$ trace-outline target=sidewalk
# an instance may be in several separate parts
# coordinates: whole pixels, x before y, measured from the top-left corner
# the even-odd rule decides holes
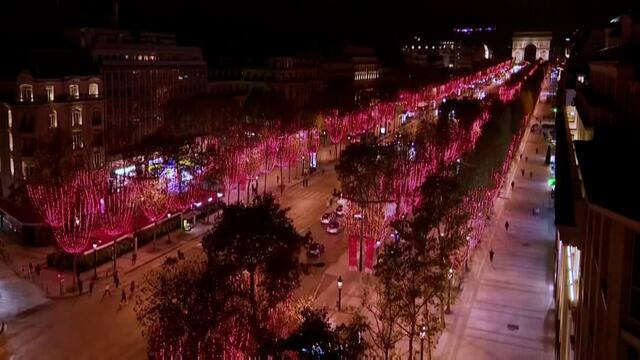
[[[522,161],[516,156],[511,168],[508,180],[495,206],[493,220],[486,232],[485,239],[474,255],[464,282],[464,287],[452,308],[453,314],[445,316],[447,325],[434,352],[434,359],[549,359],[554,357],[553,264],[554,228],[553,222],[554,210],[550,207],[548,183],[549,169],[544,163],[546,145],[540,132],[530,133],[531,120],[523,141],[524,148]],[[549,103],[537,103],[532,118],[552,112]],[[495,253],[494,262],[490,263],[488,253],[492,246]],[[540,215],[534,216],[531,210],[536,207],[540,209]],[[512,178],[516,185],[514,192],[509,189]],[[505,221],[510,222],[509,230],[505,231]],[[521,169],[525,169],[525,176],[521,176]],[[533,177],[529,178],[529,171],[533,171]]]

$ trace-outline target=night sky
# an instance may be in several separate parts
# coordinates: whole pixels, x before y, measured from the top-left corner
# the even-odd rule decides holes
[[[250,47],[257,44],[301,48],[323,47],[334,43],[397,43],[413,34],[436,38],[450,34],[452,26],[461,25],[494,25],[506,33],[515,30],[544,30],[567,31],[579,25],[602,24],[620,12],[638,7],[638,1],[626,0],[517,0],[477,1],[473,0],[431,1],[396,0],[392,1],[336,0],[310,1],[306,0],[264,1],[213,1],[191,0],[170,1],[148,0],[120,1],[120,26],[132,29],[178,32],[182,41],[219,49]],[[34,2],[7,0],[0,18],[3,37],[30,36],[43,33],[51,24],[88,25],[108,25],[107,15],[111,12],[111,0],[39,0],[41,12],[33,13]],[[27,27],[23,22],[32,15]],[[21,29],[20,34],[15,33],[16,26]]]

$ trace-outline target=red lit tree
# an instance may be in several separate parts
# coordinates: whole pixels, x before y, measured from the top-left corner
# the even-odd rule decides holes
[[[167,179],[160,177],[153,178],[139,179],[137,181],[137,193],[139,197],[139,206],[144,215],[154,224],[153,241],[153,245],[155,249],[156,231],[156,226],[157,222],[163,219],[169,211],[171,203],[171,199]]]
[[[324,121],[326,130],[330,140],[335,146],[335,150],[336,158],[337,160],[339,148],[338,147],[341,142],[344,141],[347,131],[347,125],[342,116],[338,112],[338,110],[334,110],[325,115]]]
[[[130,181],[125,183],[125,177],[116,179],[117,185],[107,189],[100,199],[98,208],[100,216],[100,222],[102,230],[107,234],[111,236],[119,235],[129,231],[132,229],[136,209],[137,191],[137,187]]]

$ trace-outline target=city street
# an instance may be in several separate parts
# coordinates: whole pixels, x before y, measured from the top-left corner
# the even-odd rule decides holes
[[[464,288],[452,308],[453,314],[446,315],[447,327],[434,353],[436,359],[548,359],[554,356],[554,304],[553,300],[554,278],[554,212],[547,183],[549,176],[549,167],[543,163],[547,145],[539,130],[524,137],[523,160],[516,156],[516,166],[512,166],[509,181],[505,181],[505,188],[495,207],[491,225],[486,231],[484,240],[474,256],[464,283]],[[541,119],[551,114],[551,106],[546,103],[537,103],[533,116]],[[516,182],[514,191],[506,189],[512,180]],[[492,263],[489,258],[490,248],[496,253]],[[540,214],[535,216],[531,213],[533,208],[540,208]],[[509,230],[505,231],[505,221],[510,223]],[[528,171],[533,171],[533,178],[529,178]],[[521,169],[525,170],[525,176],[521,176]]]
[[[133,310],[134,300],[129,297],[129,303],[121,309],[119,304],[122,286],[127,289],[132,280],[140,287],[148,271],[161,265],[167,256],[173,256],[178,249],[190,256],[201,255],[200,235],[206,231],[206,226],[201,224],[189,234],[172,234],[173,244],[166,244],[166,236],[158,238],[159,249],[155,251],[150,250],[150,244],[140,249],[139,266],[130,266],[130,254],[117,259],[122,282],[121,289],[112,289],[112,296],[102,299],[105,283],[113,283],[109,277],[96,283],[92,296],[86,295],[53,301],[49,301],[39,292],[44,304],[20,316],[9,318],[10,325],[4,336],[7,340],[5,352],[17,359],[66,359],[70,353],[77,359],[112,358],[141,358],[145,356],[146,347]],[[320,258],[308,262],[308,275],[303,277],[301,286],[295,295],[313,298],[316,306],[330,308],[333,323],[338,323],[349,320],[351,312],[362,303],[362,281],[367,282],[370,275],[347,271],[347,261],[348,253],[343,231],[334,235],[328,234],[320,223],[321,214],[336,207],[335,199],[331,195],[333,189],[340,187],[333,167],[334,145],[328,144],[321,148],[318,155],[320,166],[310,178],[308,187],[303,187],[299,165],[290,175],[287,169],[281,174],[277,168],[268,175],[267,190],[274,194],[282,206],[290,208],[289,215],[300,232],[311,231],[315,241],[325,245],[325,252]],[[340,275],[344,281],[342,304],[344,312],[336,313],[337,279]],[[104,264],[98,269],[99,275],[110,272],[111,264]],[[258,192],[263,193],[264,181],[262,175],[258,180]],[[240,201],[245,203],[247,195],[244,189],[239,194]],[[229,195],[231,202],[238,198],[238,194],[234,189]],[[419,121],[414,121],[406,125],[413,131]],[[286,186],[282,193],[277,185],[282,180]],[[70,334],[62,339],[54,335],[59,333]],[[92,274],[86,273],[82,276],[86,279]],[[41,349],[47,349],[46,354],[40,354]],[[85,283],[85,291],[88,286],[88,279]],[[431,119],[429,112],[427,119]]]

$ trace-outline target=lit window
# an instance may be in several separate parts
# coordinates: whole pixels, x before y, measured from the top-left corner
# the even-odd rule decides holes
[[[55,98],[54,90],[54,86],[52,85],[47,85],[46,88],[47,99],[49,102],[53,102]]]
[[[33,85],[23,84],[21,85],[20,86],[20,96],[19,101],[33,102]]]
[[[12,114],[11,110],[8,110],[8,114],[7,112],[8,118],[8,128],[11,129],[12,127]]]
[[[84,145],[82,133],[74,133],[72,136],[72,146],[73,150],[83,149]]]
[[[79,86],[76,84],[71,84],[73,85],[69,85],[69,97],[74,99],[78,99],[79,97]]]
[[[72,126],[81,126],[82,124],[82,109],[80,108],[74,108],[72,111]]]
[[[35,165],[31,163],[27,162],[23,162],[22,165],[22,171],[23,177],[25,180],[29,179],[34,175],[35,171]]]
[[[49,128],[52,129],[57,127],[58,126],[57,119],[57,113],[54,109],[49,115]]]
[[[13,137],[12,132],[9,132],[9,150],[12,151],[13,151]]]
[[[14,160],[12,156],[10,159],[10,173],[12,177],[14,174]]]
[[[137,59],[139,60],[137,61],[142,61],[143,58],[142,55],[138,55]]]
[[[97,83],[90,83],[89,86],[89,96],[92,97],[96,98],[99,96],[99,92],[98,85]]]

